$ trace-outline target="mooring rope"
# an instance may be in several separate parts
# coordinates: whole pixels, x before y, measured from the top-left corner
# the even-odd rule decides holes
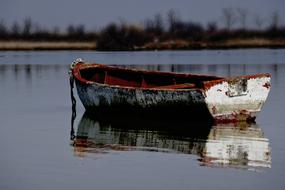
[[[74,123],[76,116],[76,99],[75,99],[73,91],[74,87],[74,82],[73,69],[76,63],[74,62],[73,62],[70,67],[69,72],[70,91],[72,106],[71,124],[70,139],[73,140],[75,139],[74,130]]]
[[[69,73],[70,88],[70,92],[72,105],[72,111],[71,120],[71,124],[70,139],[73,140],[74,140],[76,136],[74,134],[74,123],[76,116],[76,99],[75,99],[73,91],[74,87],[74,79],[73,70],[76,65],[76,64],[80,63],[84,63],[84,62],[81,58],[77,58],[70,66]]]
[[[70,91],[72,106],[71,124],[71,126],[70,139],[73,140],[75,139],[74,130],[74,123],[76,116],[76,100],[74,96],[73,90],[74,86],[74,78],[72,73],[70,76]]]

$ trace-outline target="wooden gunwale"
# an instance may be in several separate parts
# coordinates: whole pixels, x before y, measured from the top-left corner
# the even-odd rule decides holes
[[[142,76],[142,82],[144,82],[144,75],[157,75],[157,77],[161,76],[162,77],[166,77],[164,76],[170,77],[177,78],[181,78],[185,79],[194,78],[198,79],[201,78],[201,82],[203,81],[202,79],[210,78],[210,80],[224,80],[224,78],[223,77],[208,75],[189,74],[181,73],[166,72],[152,71],[142,70],[123,68],[113,66],[109,66],[101,64],[93,63],[94,64],[77,63],[79,64],[76,64],[72,72],[73,72],[73,76],[79,81],[84,84],[88,84],[90,85],[92,84],[114,88],[134,89],[157,90],[182,91],[195,90],[193,89],[200,91],[203,89],[201,88],[196,86],[195,84],[191,83],[175,83],[171,85],[148,87],[139,86],[141,87],[128,86],[124,86],[111,84],[106,84],[106,77],[108,74],[108,72],[116,71],[117,72],[122,72],[140,75]],[[106,74],[105,76],[104,83],[101,83],[89,80],[81,76],[81,75],[80,71],[85,70],[92,69],[96,68],[105,70]],[[207,81],[209,80],[205,80],[205,82]]]

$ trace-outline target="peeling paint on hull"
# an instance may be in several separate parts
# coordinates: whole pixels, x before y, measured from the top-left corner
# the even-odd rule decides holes
[[[270,75],[264,74],[265,75],[253,76],[243,76],[232,79],[221,80],[216,82],[205,82],[205,101],[209,110],[211,114],[216,120],[225,122],[230,121],[254,121],[257,115],[260,111],[266,100],[270,90]],[[246,80],[246,87],[240,89],[238,81],[242,80]],[[229,90],[236,91],[231,93],[234,95],[229,95]],[[237,92],[241,90],[243,92]]]
[[[158,114],[163,117],[166,116],[176,115],[180,114],[181,117],[187,117],[191,119],[199,119],[203,118],[206,120],[211,120],[212,118],[209,112],[205,103],[204,98],[202,91],[196,89],[179,91],[167,90],[132,89],[129,89],[117,87],[109,87],[101,86],[96,84],[88,85],[84,85],[77,81],[76,83],[78,94],[83,104],[87,111],[94,112],[104,112],[108,113],[113,112],[119,112],[132,113],[136,112],[139,114],[154,114]]]

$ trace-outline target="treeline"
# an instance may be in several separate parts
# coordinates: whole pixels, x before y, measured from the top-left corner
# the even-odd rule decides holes
[[[98,37],[98,33],[95,31],[89,31],[87,32],[84,25],[70,25],[66,27],[65,31],[61,31],[62,29],[58,27],[54,27],[53,29],[49,29],[45,28],[34,22],[33,22],[31,18],[25,18],[21,24],[15,22],[8,28],[6,22],[2,19],[0,19],[0,40],[3,41],[11,41],[11,40],[15,41],[19,40],[24,41],[61,41],[84,41],[96,40]]]
[[[209,22],[206,27],[194,21],[186,21],[182,20],[177,12],[173,10],[169,10],[165,16],[158,14],[138,25],[130,24],[123,22],[109,24],[98,31],[87,31],[83,25],[69,26],[63,31],[59,28],[55,28],[51,30],[43,28],[36,24],[29,18],[25,19],[21,25],[15,22],[9,29],[3,20],[0,21],[0,40],[18,40],[41,41],[82,41],[87,42],[92,41],[96,42],[98,50],[126,50],[149,49],[154,49],[161,47],[160,49],[186,49],[189,45],[199,46],[204,43],[218,43],[235,39],[250,39],[257,38],[273,40],[281,39],[285,39],[285,27],[280,25],[280,17],[278,12],[273,12],[271,16],[266,19],[256,15],[250,18],[249,13],[246,9],[236,8],[223,8],[221,20],[224,25],[220,28],[216,22]],[[251,23],[251,28],[247,27],[250,19],[255,26]]]
[[[256,14],[254,17],[254,23],[257,25],[251,29],[248,28],[249,14],[246,9],[236,8],[226,8],[222,10],[222,16],[221,20],[224,27],[219,28],[217,22],[209,22],[207,26],[204,26],[196,22],[190,21],[183,21],[175,10],[169,10],[164,17],[159,13],[151,18],[145,20],[142,26],[129,25],[124,23],[113,23],[106,26],[98,35],[97,48],[104,50],[125,50],[148,49],[172,49],[203,48],[203,43],[220,43],[228,40],[241,39],[246,39],[259,38],[272,40],[281,39],[285,39],[285,27],[280,27],[280,18],[278,12],[273,12],[269,19],[262,18]]]

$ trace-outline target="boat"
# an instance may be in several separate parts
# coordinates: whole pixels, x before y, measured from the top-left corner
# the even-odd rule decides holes
[[[77,130],[71,129],[73,137],[71,143],[75,155],[81,157],[102,157],[102,155],[115,151],[135,151],[158,152],[175,154],[196,155],[199,165],[209,167],[219,167],[242,169],[258,171],[271,167],[271,152],[269,139],[265,135],[261,128],[255,123],[240,122],[236,123],[208,124],[192,123],[185,118],[184,120],[171,120],[167,119],[163,120],[148,118],[141,118],[134,115],[124,116],[119,118],[111,116],[105,116],[99,117],[89,113],[85,112],[77,126]]]
[[[94,63],[86,63],[82,59],[78,59],[71,65],[71,79],[75,82],[79,98],[87,111],[92,112],[97,114],[136,113],[142,116],[146,114],[156,117],[161,116],[162,118],[176,116],[193,120],[221,122],[236,122],[243,121],[254,122],[257,115],[259,113],[267,98],[271,87],[270,83],[271,75],[267,73],[258,74],[233,77],[225,77],[184,73],[179,73],[139,70],[106,65]]]

